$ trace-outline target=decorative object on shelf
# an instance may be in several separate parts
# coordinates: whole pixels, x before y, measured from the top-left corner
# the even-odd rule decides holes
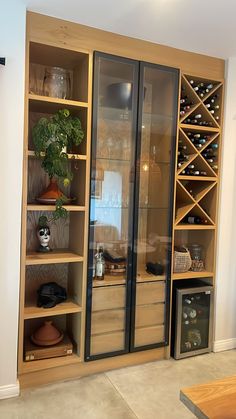
[[[41,347],[38,346],[32,343],[30,339],[25,339],[24,350],[24,355],[25,361],[32,361],[36,360],[52,358],[62,356],[72,355],[73,353],[73,346],[72,342],[69,337],[66,334],[64,337],[59,343],[52,346],[46,347],[41,346]]]
[[[37,228],[37,236],[40,244],[39,245],[38,252],[46,253],[51,251],[51,248],[49,247],[50,235],[51,237],[50,229],[47,224],[42,222],[40,225],[40,222]]]
[[[192,261],[191,268],[192,271],[202,271],[205,269],[204,265],[204,261],[202,256],[203,252],[203,248],[201,245],[197,244],[191,244],[188,246],[190,252]]]
[[[131,109],[132,105],[132,83],[130,82],[118,82],[120,83],[115,83],[108,85],[106,92],[106,96],[105,105],[108,106],[115,108],[124,109]]]
[[[38,290],[37,291],[38,296],[37,301],[37,306],[40,307],[47,308],[51,308],[63,302],[64,301],[66,301],[67,297],[66,289],[55,282],[51,282],[43,284],[42,284]]]
[[[72,147],[73,145],[78,146],[82,141],[84,137],[84,132],[82,128],[80,119],[70,115],[70,111],[66,109],[56,111],[56,113],[48,118],[42,117],[33,128],[33,140],[35,148],[35,154],[41,161],[41,166],[49,176],[50,180],[50,184],[46,191],[38,198],[40,203],[55,203],[56,205],[54,215],[54,219],[65,217],[67,213],[65,208],[61,208],[63,204],[70,202],[70,199],[66,197],[57,185],[57,181],[61,181],[66,188],[69,185],[73,177],[73,175],[69,167],[68,158],[68,152]]]
[[[99,247],[99,249],[97,253],[95,255],[95,269],[96,279],[102,280],[104,279],[105,269],[105,260],[103,254],[103,248],[101,247]]]
[[[189,251],[188,248],[183,246],[184,247],[175,247],[174,250],[174,267],[173,271],[176,273],[181,273],[189,271],[191,267],[192,263],[191,256]]]
[[[48,67],[45,69],[45,73],[43,85],[43,94],[46,96],[63,99],[70,99],[71,97],[71,85],[70,72],[67,70],[63,68],[57,67]]]
[[[54,345],[58,343],[63,339],[64,335],[61,331],[60,331],[54,326],[52,321],[45,321],[43,325],[38,328],[33,334],[31,337],[32,342],[37,345],[40,346],[49,346]]]
[[[164,271],[164,268],[162,264],[158,262],[157,263],[147,262],[146,267],[146,271],[151,274],[156,275],[163,275]]]

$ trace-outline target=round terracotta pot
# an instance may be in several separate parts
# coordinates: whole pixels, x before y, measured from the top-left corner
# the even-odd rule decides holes
[[[45,321],[43,325],[36,330],[36,331],[31,337],[32,342],[37,345],[42,346],[47,346],[54,345],[60,342],[63,338],[64,334],[57,329],[52,323],[52,321]]]

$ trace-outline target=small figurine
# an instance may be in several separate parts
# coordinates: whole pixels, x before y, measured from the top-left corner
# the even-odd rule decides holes
[[[47,225],[41,226],[39,225],[37,228],[37,236],[40,243],[38,250],[38,252],[47,252],[51,251],[51,248],[49,247],[50,235],[50,229]]]

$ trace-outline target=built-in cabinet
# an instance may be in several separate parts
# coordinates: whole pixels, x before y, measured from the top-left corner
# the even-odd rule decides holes
[[[168,344],[168,322],[173,196],[179,72],[175,69],[126,59],[96,52],[94,58],[93,123],[91,163],[89,254],[86,336],[86,360]],[[96,258],[100,247],[104,251],[105,275],[101,280],[96,274]]]
[[[18,369],[21,386],[28,386],[85,375],[109,369],[168,357],[171,332],[170,321],[173,281],[180,279],[204,278],[214,285],[217,206],[221,135],[224,61],[124,37],[33,13],[28,13],[27,27],[24,163],[23,178],[21,266],[21,278]],[[51,115],[59,109],[69,109],[72,115],[79,116],[85,135],[85,140],[68,154],[73,177],[68,193],[73,199],[67,206],[68,216],[66,220],[59,220],[51,226],[53,251],[48,254],[38,254],[35,230],[40,215],[51,215],[55,208],[53,204],[42,205],[35,199],[47,185],[48,179],[35,156],[32,138],[32,129],[41,116]],[[33,331],[46,320],[50,320],[71,339],[74,348],[71,355],[39,360],[25,361],[25,349]],[[174,246],[198,243],[204,246],[205,270],[198,272],[175,273],[173,269]],[[45,70],[54,67],[62,68],[71,76],[70,97],[58,99],[42,88]],[[57,282],[67,289],[68,300],[50,309],[37,308],[36,299],[38,286],[50,280]],[[101,247],[105,261],[105,279],[98,279],[94,270],[95,260]],[[208,81],[214,85],[213,90],[203,98],[199,96],[191,83],[192,78],[198,84]],[[219,144],[215,166],[205,159],[204,149],[215,143]],[[198,113],[212,124],[207,127],[189,124],[187,118]],[[200,151],[191,140],[195,133],[206,133],[208,141]],[[184,116],[180,112],[179,100],[186,94],[191,100],[192,106]],[[215,92],[220,109],[213,117],[208,108],[208,101]],[[191,225],[184,223],[187,215],[207,219],[205,225]],[[178,165],[179,145],[184,146],[188,158],[182,167]],[[203,175],[198,177],[184,174],[189,164],[194,164]]]

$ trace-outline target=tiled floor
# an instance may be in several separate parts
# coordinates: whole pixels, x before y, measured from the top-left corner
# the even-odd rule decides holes
[[[177,361],[172,359],[167,361],[159,361],[113,371],[68,382],[55,384],[31,390],[24,390],[19,398],[4,400],[0,401],[0,419],[107,419],[193,419],[194,417],[179,400],[179,394],[180,388],[194,384],[206,382],[214,379],[236,374],[236,350],[209,354]]]

